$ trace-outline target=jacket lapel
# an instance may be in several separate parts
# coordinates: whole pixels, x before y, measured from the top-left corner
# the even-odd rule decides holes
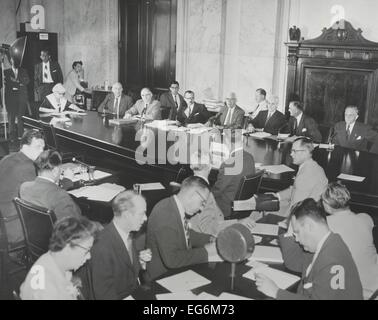
[[[179,230],[178,230],[183,248],[187,248],[186,237],[184,232],[184,228],[180,214],[177,204],[174,198],[172,197],[170,198],[172,207],[173,208],[175,209],[170,212],[173,212],[174,215],[176,220],[177,226],[180,226]],[[176,213],[176,214],[174,213],[175,211]]]

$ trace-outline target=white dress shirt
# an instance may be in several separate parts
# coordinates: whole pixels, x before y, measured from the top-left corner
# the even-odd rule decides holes
[[[188,240],[185,228],[185,221],[186,219],[185,214],[185,210],[182,204],[176,195],[173,196],[173,197],[176,202],[177,206],[178,207],[180,216],[182,223],[184,233],[186,240],[186,244],[188,248]],[[190,223],[189,226],[190,228]]]
[[[233,114],[235,107],[231,108],[228,108],[228,110],[225,120],[224,125],[226,126],[231,124],[232,120]]]

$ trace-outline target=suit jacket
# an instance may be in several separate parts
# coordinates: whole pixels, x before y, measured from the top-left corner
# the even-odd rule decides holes
[[[3,217],[9,218],[10,220],[5,222],[8,236],[8,240],[10,243],[18,241],[23,239],[23,233],[21,224],[17,214],[16,208],[12,200],[19,195],[19,189],[21,184],[26,181],[33,181],[36,177],[36,170],[33,161],[26,156],[21,152],[17,152],[4,157],[0,162],[0,211]]]
[[[373,143],[377,141],[378,137],[378,133],[372,129],[369,125],[359,122],[355,122],[353,129],[348,140],[346,130],[347,126],[345,121],[342,121],[335,124],[334,129],[333,137],[332,141],[334,144],[353,149],[364,151],[368,151],[368,142]]]
[[[52,110],[56,109],[53,104],[54,103],[56,103],[55,100],[54,94],[52,93],[45,97],[43,101],[39,107],[40,108],[52,109]],[[69,101],[64,97],[60,100],[61,102],[61,111],[67,111],[71,105],[72,103]]]
[[[235,109],[233,112],[231,121],[230,125],[226,126],[225,126],[225,122],[228,112],[229,108],[226,106],[221,109],[221,111],[215,116],[215,120],[214,124],[224,126],[226,127],[224,128],[235,129],[242,129],[243,127],[244,117],[245,111],[239,107],[235,105]]]
[[[150,278],[154,279],[160,276],[170,269],[174,269],[195,264],[204,263],[208,261],[208,255],[204,245],[209,242],[211,236],[190,230],[190,241],[193,248],[187,248],[185,233],[178,207],[174,198],[170,197],[162,200],[155,205],[148,220],[147,229],[147,236],[146,240],[147,246],[152,252],[152,260],[147,265],[147,271]]]
[[[232,211],[232,204],[241,180],[243,176],[250,175],[255,173],[255,163],[252,155],[244,150],[239,150],[232,154],[231,157],[221,164],[216,181],[212,189],[216,201],[219,207],[222,211],[225,217],[231,216]]]
[[[34,204],[54,211],[57,219],[58,220],[64,217],[71,216],[80,217],[81,213],[80,209],[67,192],[63,189],[54,183],[48,180],[38,177],[33,181],[25,182],[21,185],[20,190],[20,195],[21,199],[25,200]]]
[[[52,79],[54,83],[55,84],[59,83],[63,83],[63,76],[61,68],[58,62],[50,60],[50,71]],[[43,83],[43,63],[41,62],[37,64],[36,63],[34,70],[34,87],[38,94],[38,89]]]
[[[146,112],[145,110],[145,115],[146,119],[154,120],[158,120],[161,119],[161,115],[160,102],[157,100],[153,100],[148,106]],[[140,99],[128,110],[126,112],[127,114],[136,115],[141,115],[143,111],[145,108],[145,104],[142,99]]]
[[[314,119],[308,116],[303,113],[302,116],[301,120],[296,129],[297,130],[294,130],[296,117],[290,117],[288,124],[289,133],[292,135],[309,137],[315,142],[320,142],[322,141],[322,137],[320,131],[318,130],[318,126]]]
[[[117,108],[114,107],[115,97],[114,93],[111,93],[106,96],[104,100],[100,105],[98,109],[98,112],[104,112],[104,108],[107,112],[115,114],[117,113]],[[119,116],[120,118],[124,117],[126,111],[130,109],[133,105],[133,103],[132,98],[122,93],[120,102],[119,103]]]
[[[166,92],[164,92],[160,97],[160,101],[162,109],[163,108],[167,108],[169,111],[169,117],[168,115],[169,120],[176,120],[177,116],[177,113],[180,107],[184,105],[185,103],[183,96],[180,94],[178,94],[179,100],[179,105],[177,106],[170,91]]]
[[[328,180],[323,169],[317,162],[312,159],[309,159],[299,167],[299,169],[295,178],[293,186],[279,192],[280,200],[283,201],[289,201],[289,206],[288,211],[296,203],[303,200],[307,198],[312,198],[317,201],[319,200],[321,195],[325,190],[328,184]]]
[[[273,135],[277,135],[279,131],[281,131],[285,126],[287,122],[285,116],[280,112],[276,110],[273,115],[269,118],[267,123],[266,121],[268,114],[269,110],[263,110],[265,111],[260,111],[256,117],[251,121],[250,121],[255,128],[263,128],[265,132],[269,133]]]
[[[5,96],[6,106],[7,112],[15,114],[19,113],[19,109],[24,110],[28,101],[28,93],[27,86],[30,81],[28,74],[26,70],[22,68],[18,68],[17,78],[15,78],[15,74],[11,68],[4,70],[5,86]],[[1,75],[0,78],[1,81]]]
[[[138,277],[140,269],[139,258],[134,242],[133,245],[133,256],[132,263],[127,249],[113,222],[111,222],[101,231],[97,240],[91,250],[91,259],[89,262],[93,284],[94,298],[98,300],[120,300],[131,294],[138,287]]]
[[[181,106],[178,111],[177,118],[178,121],[183,124],[202,123],[202,124],[206,123],[209,117],[209,113],[206,108],[203,104],[199,104],[195,102],[191,113],[188,118],[186,115],[184,111],[188,108],[186,103]]]
[[[282,234],[279,238],[285,264],[290,269],[298,272],[302,272],[302,277],[296,293],[291,293],[285,290],[279,289],[276,299],[282,299],[286,300],[293,299],[350,300],[360,300],[363,298],[362,287],[357,268],[350,252],[339,234],[331,233],[324,243],[308,275],[306,275],[306,271],[313,258],[313,254],[307,253],[301,247],[296,244],[293,237],[285,238]],[[338,288],[336,285],[344,283],[345,288]],[[337,276],[343,279],[337,282]]]

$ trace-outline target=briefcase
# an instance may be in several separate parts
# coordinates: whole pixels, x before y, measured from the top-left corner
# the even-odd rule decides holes
[[[272,194],[258,194],[254,197],[256,197],[256,210],[259,211],[278,211],[280,208],[279,199]]]

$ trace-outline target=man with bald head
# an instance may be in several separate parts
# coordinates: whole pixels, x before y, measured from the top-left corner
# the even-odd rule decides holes
[[[240,129],[243,127],[243,123],[245,111],[236,105],[237,99],[235,93],[231,92],[226,98],[225,105],[216,116],[210,118],[207,124],[213,124],[222,126],[226,129]]]
[[[263,131],[269,133],[273,135],[277,135],[279,131],[283,129],[287,123],[285,116],[277,110],[279,99],[277,95],[270,95],[267,100],[267,104],[268,110],[264,110],[259,112],[257,116],[249,122],[248,130],[252,132],[255,131]]]
[[[345,121],[342,121],[335,124],[333,137],[332,142],[337,145],[344,147],[350,148],[363,151],[369,151],[368,142],[372,143],[377,142],[378,138],[378,133],[375,131],[368,125],[358,121],[359,113],[357,106],[350,105],[346,107],[344,115],[345,117]]]
[[[143,117],[148,120],[157,120],[161,119],[161,112],[160,108],[161,104],[158,100],[153,100],[153,94],[149,88],[143,88],[141,91],[141,98],[135,103],[133,107],[126,112],[124,118],[127,119],[131,118],[132,116],[139,115]]]
[[[112,93],[108,94],[104,100],[100,105],[97,112],[103,112],[115,114],[117,118],[124,118],[125,112],[131,108],[133,104],[132,98],[129,96],[124,94],[122,84],[117,82],[112,85]]]

